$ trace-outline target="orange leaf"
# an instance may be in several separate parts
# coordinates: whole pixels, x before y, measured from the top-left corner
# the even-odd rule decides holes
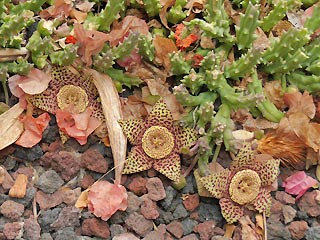
[[[48,125],[50,120],[50,117],[48,113],[43,113],[37,118],[35,118],[31,116],[26,115],[19,120],[24,124],[24,131],[20,137],[15,143],[23,147],[30,148],[40,142],[42,138],[42,134]]]
[[[101,217],[101,219],[107,221],[116,211],[120,210],[124,211],[127,207],[127,193],[125,188],[121,185],[117,184],[113,184],[106,181],[99,181],[94,183],[90,189],[88,197],[88,209],[93,212],[94,216]]]

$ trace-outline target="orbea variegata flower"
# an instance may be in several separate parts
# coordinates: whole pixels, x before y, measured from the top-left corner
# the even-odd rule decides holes
[[[153,168],[175,182],[180,179],[180,158],[179,154],[182,150],[190,147],[196,139],[196,134],[194,130],[190,128],[183,128],[180,126],[174,125],[172,115],[163,100],[159,100],[154,106],[146,120],[125,120],[119,122],[129,141],[133,146],[126,160],[123,172],[124,174],[128,174],[146,170]]]
[[[229,168],[219,172],[201,178],[201,181],[205,188],[211,193],[213,197],[220,199],[219,203],[221,208],[222,214],[228,223],[232,223],[238,221],[243,214],[244,207],[252,206],[260,213],[264,212],[269,216],[272,198],[267,186],[272,184],[278,177],[280,160],[279,159],[275,160],[271,156],[264,154],[258,155],[254,155],[252,150],[246,146],[241,149]]]

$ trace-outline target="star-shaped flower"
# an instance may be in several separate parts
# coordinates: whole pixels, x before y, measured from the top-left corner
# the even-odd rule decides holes
[[[189,148],[194,143],[197,138],[196,133],[192,128],[185,128],[173,124],[173,118],[171,113],[162,99],[160,99],[154,106],[145,120],[124,120],[119,122],[129,141],[133,146],[125,162],[123,173],[128,174],[147,170],[153,168],[175,182],[180,179],[180,169],[181,169],[179,152],[180,154],[183,149]]]
[[[48,88],[40,94],[31,95],[28,99],[33,105],[43,110],[56,115],[57,118],[61,115],[62,116],[73,114],[76,117],[70,123],[76,127],[79,126],[78,129],[77,136],[81,137],[81,140],[74,136],[76,140],[80,142],[80,144],[84,144],[88,135],[87,129],[90,129],[90,133],[98,127],[104,121],[104,117],[101,104],[98,100],[99,94],[93,82],[92,76],[88,74],[82,74],[73,72],[71,69],[61,66],[52,66],[50,71],[51,77]],[[77,124],[76,120],[81,116],[84,116],[86,112],[91,112],[87,118],[82,120],[81,124]],[[56,120],[58,122],[62,122],[65,120],[61,118]],[[68,134],[68,133],[62,130],[63,134]],[[58,111],[60,115],[57,115]]]
[[[264,212],[268,215],[270,214],[270,210],[272,198],[268,189],[267,186],[272,184],[276,179],[279,173],[280,159],[275,160],[271,156],[264,154],[255,156],[249,145],[245,145],[239,152],[237,156],[233,161],[228,169],[200,178],[204,186],[215,198],[220,199],[219,203],[221,208],[222,214],[228,223],[232,223],[238,221],[243,214],[244,208],[251,206],[261,213]]]

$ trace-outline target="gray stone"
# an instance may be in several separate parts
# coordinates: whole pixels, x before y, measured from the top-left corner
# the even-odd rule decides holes
[[[171,222],[172,220],[173,222],[173,216],[171,212],[168,212],[161,209],[157,210],[159,211],[159,216],[158,218],[154,220],[157,225],[162,224],[167,224]]]
[[[147,236],[145,235],[150,232],[153,228],[153,222],[150,220],[146,219],[141,215],[135,212],[131,214],[130,215],[125,221],[125,222],[129,229],[131,229],[136,232],[139,236],[143,237]]]
[[[198,213],[199,215],[199,220],[202,222],[210,220],[214,220],[217,224],[218,223],[223,220],[218,202],[214,203],[201,203],[200,201]]]
[[[320,226],[315,226],[317,227],[310,227],[307,231],[305,236],[306,238],[306,240],[319,240],[320,238]]]
[[[67,227],[76,227],[80,226],[80,210],[74,206],[70,206],[63,208],[60,212],[58,218],[50,225],[55,229],[61,229]]]
[[[42,135],[42,141],[47,143],[51,143],[55,141],[55,140],[59,138],[59,131],[57,125],[52,125],[54,126],[48,126],[45,130]]]
[[[54,240],[76,240],[77,238],[76,234],[73,228],[71,227],[68,227],[61,229],[54,233],[53,236]]]
[[[59,189],[64,183],[64,182],[60,176],[58,175],[56,171],[52,170],[49,170],[45,172],[39,177],[39,179],[37,183],[37,187],[46,193],[53,193]]]
[[[44,233],[42,234],[41,235],[40,240],[53,240],[53,239],[50,234],[51,233]]]
[[[279,221],[278,217],[274,215],[271,215],[269,219],[267,221],[267,227],[268,231],[267,232],[268,236],[268,240],[286,240],[291,239],[291,235],[287,227]]]
[[[20,199],[16,198],[13,198],[11,199],[18,203],[22,204],[26,207],[30,206],[34,198],[36,192],[36,188],[32,187],[31,187],[27,188],[27,189],[25,197]]]
[[[193,228],[198,224],[198,222],[189,218],[186,219],[181,222],[182,224],[183,229],[184,233],[184,235],[187,235],[192,233],[193,232]]]
[[[3,164],[3,165],[7,171],[11,170],[15,167],[16,163],[16,161],[14,157],[10,155],[6,158],[6,159],[4,163]]]
[[[9,196],[5,194],[1,193],[0,194],[0,206],[2,204],[9,199]]]
[[[117,211],[116,213],[112,215],[112,216],[109,220],[111,224],[120,224],[124,222],[128,215],[128,213],[124,211]]]
[[[195,184],[195,179],[193,174],[189,175],[186,178],[186,186],[182,189],[182,193],[187,194],[187,193],[191,194],[195,193],[195,189],[194,187],[196,183]]]
[[[128,205],[126,211],[127,212],[130,214],[130,213],[138,211],[139,208],[143,201],[143,200],[144,199],[140,198],[133,193],[132,192],[128,192],[128,201],[127,199]]]
[[[173,217],[175,220],[187,217],[188,216],[188,212],[187,211],[183,205],[184,204],[179,204],[176,209],[175,209],[173,213]]]
[[[4,217],[0,217],[0,232],[3,232],[4,225],[9,222],[9,219],[8,219]]]
[[[38,221],[40,225],[43,232],[49,232],[47,231],[51,230],[51,225],[58,217],[61,210],[61,208],[53,208],[55,209],[42,210],[40,213],[40,217],[39,215]]]
[[[43,152],[39,144],[38,144],[31,148],[25,148],[18,146],[16,147],[16,151],[14,152],[14,156],[18,158],[23,159],[29,161],[33,161],[39,159],[40,159],[43,154]]]
[[[167,210],[171,205],[174,198],[176,197],[177,193],[177,192],[173,187],[169,186],[165,189],[166,194],[166,198],[163,200],[159,201],[160,206],[164,209]]]
[[[109,228],[111,234],[111,238],[112,238],[122,233],[126,232],[124,228],[121,225],[117,224],[112,224]]]

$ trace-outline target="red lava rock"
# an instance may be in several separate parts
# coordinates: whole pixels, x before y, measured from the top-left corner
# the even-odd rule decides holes
[[[86,189],[92,185],[95,181],[93,177],[91,175],[87,174],[88,175],[85,175],[82,179],[80,183],[81,188]]]
[[[284,205],[282,209],[282,211],[284,219],[284,223],[287,224],[291,222],[292,222],[296,215],[296,213],[297,211],[292,207],[288,205]]]
[[[154,201],[158,201],[164,199],[166,196],[166,194],[162,181],[157,177],[153,178],[149,178],[147,181],[146,187],[148,192],[148,194],[147,194],[150,199]]]
[[[157,230],[152,231],[147,234],[143,240],[168,240],[173,238],[170,238],[170,237],[166,231],[166,226],[164,224],[160,224],[157,228]]]
[[[290,232],[291,236],[293,240],[299,240],[303,238],[304,238],[305,234],[308,229],[308,225],[307,222],[303,221],[295,221],[291,222],[288,228]]]
[[[158,174],[158,172],[152,168],[150,169],[148,169],[147,172],[147,176],[150,178],[156,177]]]
[[[0,211],[3,215],[11,220],[18,220],[21,215],[22,217],[22,215],[24,211],[24,205],[17,203],[11,200],[6,200],[0,207]]]
[[[283,191],[277,191],[276,194],[275,198],[279,201],[284,204],[295,204],[295,198],[290,195],[287,193]]]
[[[213,220],[208,220],[210,221],[206,221],[195,226],[193,229],[194,232],[199,233],[200,237],[201,240],[210,240],[210,238],[214,235],[214,231],[215,223]]]
[[[150,198],[145,198],[141,206],[141,210],[140,211],[143,216],[147,219],[155,219],[159,217],[159,212],[158,212],[156,203],[149,199]]]
[[[3,159],[9,155],[13,154],[16,149],[12,146],[9,146],[1,150],[0,151],[0,159]]]
[[[108,163],[101,153],[95,148],[90,148],[84,152],[81,157],[81,167],[83,167],[95,172],[102,173],[106,173],[108,169]]]
[[[47,152],[41,157],[40,162],[41,166],[49,167],[58,172],[65,181],[69,181],[70,180],[77,174],[80,169],[79,162],[74,155],[69,152],[65,151],[62,151],[58,152]]]
[[[31,217],[27,219],[24,222],[24,238],[30,240],[39,240],[40,238],[41,227],[40,226],[37,221],[38,220],[35,220],[33,216],[29,216]]]
[[[186,236],[185,236],[179,240],[198,240],[198,238],[195,234],[191,234]]]
[[[14,180],[10,174],[9,174],[5,168],[2,168],[3,174],[4,175],[3,180],[1,185],[3,189],[7,191],[7,190],[11,189],[11,188],[14,184]]]
[[[190,214],[190,218],[195,220],[199,220],[199,213],[198,212],[194,212]]]
[[[306,212],[309,216],[313,217],[317,217],[320,216],[320,206],[317,202],[316,200],[317,192],[315,191],[311,191],[313,192],[307,192],[299,199],[298,204],[299,209]]]
[[[174,236],[179,239],[182,237],[184,232],[183,227],[181,223],[177,221],[175,221],[171,222],[171,223],[167,225],[167,231],[171,233]]]
[[[32,185],[31,182],[32,184],[32,179],[34,175],[34,169],[30,167],[21,167],[15,171],[16,172],[11,175],[16,179],[16,178],[18,175],[19,174],[23,174],[27,176],[28,178],[28,186]]]
[[[272,203],[270,211],[272,213],[281,213],[282,211],[283,204],[279,201],[272,198]]]
[[[93,218],[89,219],[85,219],[82,224],[82,234],[88,236],[93,236],[103,238],[108,238],[110,235],[109,227],[107,223],[107,222],[99,220],[96,218]]]
[[[22,237],[23,231],[23,223],[21,222],[13,222],[11,223],[7,223],[4,225],[3,232],[7,240],[8,239],[10,240],[15,239],[20,239]]]
[[[191,194],[193,195],[189,195],[183,202],[184,206],[187,210],[191,212],[195,210],[199,205],[199,195],[197,194]]]
[[[62,203],[63,201],[63,193],[60,191],[58,191],[52,194],[47,194],[39,190],[36,194],[36,200],[40,207],[40,209],[44,210],[52,208]]]
[[[139,236],[145,237],[153,228],[153,223],[152,221],[147,219],[142,215],[138,214],[139,213],[133,212],[125,221],[126,225],[131,229],[136,232]]]
[[[134,177],[130,183],[128,185],[128,189],[137,195],[140,196],[146,193],[147,191],[146,186],[147,180],[144,178],[140,176],[136,176],[138,177]]]
[[[129,192],[128,191],[128,196],[127,200],[128,204],[126,211],[127,212],[130,214],[130,213],[138,211],[143,201],[143,199],[142,199],[134,194],[135,193]]]
[[[43,152],[55,152],[61,149],[62,145],[61,141],[62,140],[58,139],[57,140],[53,142],[49,145],[45,144],[42,144],[41,149],[42,147]]]
[[[131,233],[123,233],[121,234],[120,234],[112,238],[112,240],[138,240],[140,239],[133,234]]]

